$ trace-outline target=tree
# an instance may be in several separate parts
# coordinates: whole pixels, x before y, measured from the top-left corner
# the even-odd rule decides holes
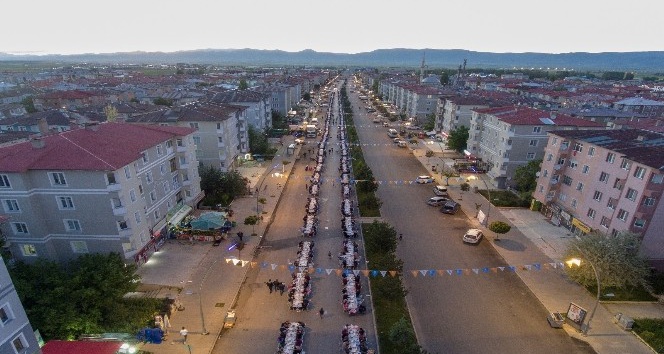
[[[405,317],[401,317],[397,322],[393,324],[389,331],[389,340],[398,348],[400,353],[408,354],[411,353],[415,354],[420,352],[415,335],[415,333],[410,322]]]
[[[252,236],[255,236],[256,234],[255,230],[255,226],[258,222],[259,221],[259,217],[256,215],[249,215],[251,216],[247,216],[244,221],[244,225],[251,225],[252,227]]]
[[[170,107],[173,105],[173,101],[171,99],[167,99],[160,97],[157,98],[153,100],[153,102],[156,105],[161,105]]]
[[[605,80],[615,80],[613,81],[621,80],[625,77],[625,73],[623,72],[611,71],[607,71],[602,74],[602,79]]]
[[[566,268],[567,272],[571,279],[586,287],[596,286],[596,279],[590,263],[594,265],[600,277],[600,284],[602,288],[613,287],[618,288],[637,287],[642,286],[649,287],[647,280],[649,273],[648,262],[638,254],[640,248],[641,238],[637,233],[622,232],[615,236],[608,236],[596,232],[592,232],[580,238],[572,239],[565,254],[566,259],[576,258],[581,260],[580,266]]]
[[[107,121],[110,122],[115,122],[117,118],[118,114],[117,109],[113,106],[110,104],[108,104],[108,105],[104,107],[104,112],[106,116]]]
[[[433,113],[426,116],[426,120],[424,124],[422,125],[422,129],[425,131],[433,131],[435,127],[435,113],[434,115]]]
[[[499,239],[498,235],[500,234],[501,235],[506,233],[510,231],[512,227],[508,224],[504,222],[500,221],[494,221],[489,224],[489,229],[495,233],[496,233],[496,239]]]
[[[267,135],[258,131],[253,125],[249,125],[248,130],[249,149],[252,154],[259,154],[263,155],[267,153],[269,149],[269,145]]]
[[[447,85],[449,82],[449,75],[447,71],[444,71],[441,73],[440,80],[441,85]]]
[[[467,147],[467,141],[469,137],[469,129],[465,126],[461,126],[450,132],[448,139],[448,147],[460,153]]]
[[[33,113],[37,112],[37,109],[35,108],[32,96],[30,96],[25,98],[21,101],[21,102],[27,113]]]
[[[529,162],[525,165],[520,166],[516,168],[513,178],[517,190],[521,192],[530,192],[534,191],[537,185],[537,174],[540,170],[540,165],[542,162],[542,160],[534,160]]]
[[[244,90],[248,89],[248,84],[246,80],[245,79],[241,79],[239,83],[238,89],[240,90]]]
[[[304,92],[303,99],[306,101],[311,102],[311,96],[309,92],[306,92],[305,94]]]
[[[199,169],[199,174],[201,178],[201,189],[205,192],[206,196],[204,200],[204,205],[214,206],[218,204],[227,205],[237,196],[247,194],[247,186],[248,180],[242,176],[239,172],[235,171],[223,172],[214,166],[206,165],[202,165]]]

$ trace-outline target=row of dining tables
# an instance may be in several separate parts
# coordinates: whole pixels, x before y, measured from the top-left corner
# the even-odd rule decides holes
[[[368,348],[366,344],[366,334],[364,329],[357,325],[351,324],[346,324],[342,330],[342,349],[344,353],[351,354],[365,354],[368,352]]]
[[[303,342],[305,331],[304,333],[305,326],[304,322],[294,322],[286,321],[281,324],[279,337],[278,338],[278,345],[277,354],[300,354],[305,352],[302,349]]]

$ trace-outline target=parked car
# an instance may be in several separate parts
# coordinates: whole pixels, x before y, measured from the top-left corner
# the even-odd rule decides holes
[[[440,210],[442,213],[449,214],[456,214],[456,213],[460,207],[460,206],[457,202],[451,201],[447,201]]]
[[[306,140],[298,138],[299,139],[295,139],[295,143],[298,145],[304,145],[306,144]]]
[[[481,230],[477,229],[469,229],[464,235],[462,239],[464,243],[468,243],[475,244],[479,243],[483,236],[483,234]]]
[[[432,197],[428,199],[426,203],[430,206],[438,207],[443,205],[450,200],[451,199],[449,199],[445,197]]]
[[[388,127],[391,125],[387,122],[383,122],[383,127]]]
[[[381,123],[381,119],[378,117],[374,117],[372,121],[374,123]]]
[[[437,196],[448,196],[447,187],[440,185],[438,185],[433,188],[433,193]]]
[[[398,148],[399,147],[402,148],[406,148],[408,145],[406,141],[402,140],[397,143]]]
[[[433,177],[428,175],[421,175],[416,178],[415,182],[419,184],[424,184],[433,183],[434,181]]]

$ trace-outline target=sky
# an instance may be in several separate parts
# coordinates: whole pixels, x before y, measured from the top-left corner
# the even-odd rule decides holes
[[[57,54],[102,53],[137,51],[171,51],[202,49],[277,49],[292,52],[309,49],[321,52],[348,53],[368,52],[377,49],[400,48],[463,49],[488,52],[540,52],[544,53],[664,51],[664,32],[660,18],[664,11],[664,0],[455,0],[329,0],[116,0],[103,2],[96,0],[7,0],[1,6],[3,14],[0,24],[0,52],[20,54]]]

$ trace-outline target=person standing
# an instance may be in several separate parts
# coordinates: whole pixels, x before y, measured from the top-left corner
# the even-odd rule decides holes
[[[183,338],[183,343],[187,343],[188,330],[183,326],[181,330],[180,329],[180,333]]]
[[[398,239],[400,241],[402,241],[403,237],[403,235],[404,234],[400,233]]]
[[[265,283],[267,284],[266,285],[268,286],[270,294],[271,292],[272,294],[274,284],[270,278],[269,281]]]
[[[319,311],[319,315],[321,319],[322,319],[325,313],[325,310],[321,307]]]

